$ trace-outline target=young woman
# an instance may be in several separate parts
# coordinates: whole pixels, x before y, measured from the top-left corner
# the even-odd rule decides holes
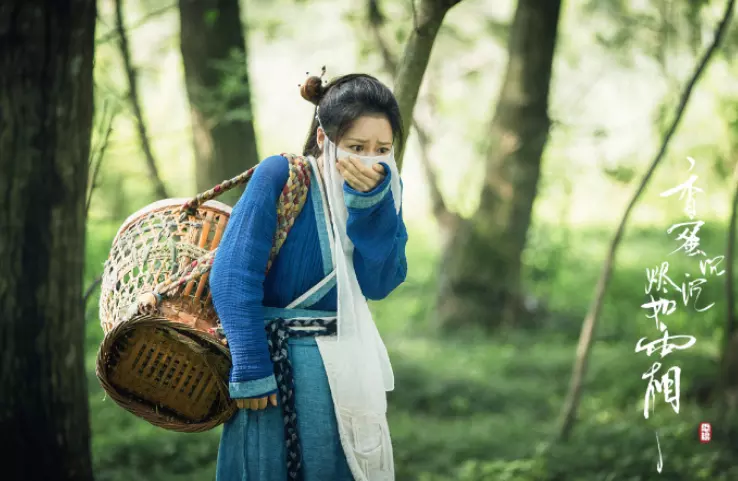
[[[303,153],[311,164],[311,180],[306,203],[266,276],[266,268],[277,222],[276,203],[289,175],[289,161],[283,156],[268,157],[259,164],[245,192],[233,211],[210,274],[212,298],[227,338],[233,361],[228,387],[240,410],[224,427],[218,456],[217,481],[281,481],[297,479],[308,481],[394,481],[394,468],[386,414],[386,391],[393,389],[394,381],[387,353],[367,308],[367,299],[382,300],[405,280],[407,268],[405,253],[407,234],[401,212],[401,184],[394,158],[393,145],[401,138],[402,124],[397,100],[386,86],[369,75],[351,74],[324,85],[318,77],[310,77],[300,92],[317,107]]]

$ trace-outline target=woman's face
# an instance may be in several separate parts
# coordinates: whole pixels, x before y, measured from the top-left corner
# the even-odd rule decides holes
[[[373,115],[364,115],[355,120],[352,125],[341,138],[338,143],[339,148],[352,154],[363,156],[382,156],[388,154],[392,148],[393,133],[390,123],[384,115],[378,114]],[[325,134],[322,128],[318,128],[317,141],[320,148],[323,149],[325,138]]]

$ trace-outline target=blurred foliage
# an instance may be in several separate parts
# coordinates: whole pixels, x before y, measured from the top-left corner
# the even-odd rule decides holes
[[[626,166],[616,166],[614,167],[604,167],[603,172],[610,178],[614,181],[620,183],[625,184],[629,184],[633,179],[635,175],[635,171],[633,168]]]
[[[678,415],[658,397],[653,417],[644,421],[642,408],[647,383],[640,378],[654,359],[633,352],[638,337],[654,335],[654,328],[641,309],[645,267],[667,258],[669,250],[662,231],[656,228],[628,232],[597,336],[578,424],[572,439],[562,446],[549,444],[568,380],[579,327],[600,264],[606,238],[600,230],[575,229],[566,241],[555,225],[537,225],[525,254],[527,287],[545,302],[544,325],[536,331],[502,333],[498,338],[437,338],[428,322],[434,289],[437,251],[420,236],[411,234],[408,252],[411,277],[386,301],[371,304],[392,356],[397,388],[390,395],[390,418],[398,481],[484,480],[549,481],[636,480],[667,479],[671,481],[734,480],[738,470],[734,463],[736,426],[720,426],[714,408],[697,404],[702,386],[709,385],[717,370],[715,333],[719,330],[724,302],[700,315],[680,309],[668,319],[671,333],[696,335],[699,341],[692,349],[672,354],[663,363],[682,366],[681,407]],[[213,478],[220,430],[194,435],[171,433],[151,426],[122,410],[104,395],[94,377],[94,358],[101,335],[93,299],[88,307],[87,355],[96,478],[105,481],[136,479],[193,481]],[[87,281],[103,260],[117,225],[96,225],[88,234]],[[713,422],[716,439],[706,446],[698,443],[696,426],[703,421]],[[685,257],[674,256],[670,272],[676,278],[697,268]],[[705,250],[718,253],[722,242],[720,229],[706,229]],[[664,473],[656,474],[657,449],[654,432],[658,432],[664,459]],[[706,288],[703,298],[720,301],[720,282]]]
[[[247,80],[248,72],[247,55],[243,50],[233,49],[225,59],[210,59],[212,68],[219,72],[220,84],[217,89],[211,89],[200,86],[197,93],[198,97],[202,101],[201,107],[212,126],[237,121],[247,122],[252,120],[253,115],[246,99],[250,99],[250,92]]]
[[[713,31],[715,26],[706,20],[712,17],[709,7],[717,4],[721,6],[725,3],[714,0],[654,0],[646,3],[634,0],[588,0],[582,13],[609,20],[608,27],[596,35],[597,41],[612,53],[622,64],[633,66],[633,53],[641,53],[657,60],[667,72],[667,63],[672,56],[687,52],[694,56],[698,53],[704,34]]]
[[[735,68],[727,62],[714,62],[668,155],[674,162],[665,163],[637,210],[653,212],[628,226],[601,318],[575,436],[565,445],[549,445],[566,388],[579,334],[617,217],[652,151],[660,129],[642,132],[643,117],[662,127],[672,113],[676,86],[687,75],[706,36],[710,35],[723,1],[678,1],[592,0],[571,5],[557,51],[556,79],[551,94],[552,131],[525,253],[523,279],[538,318],[534,330],[503,332],[491,339],[472,335],[437,338],[431,324],[439,256],[434,235],[410,229],[409,278],[388,300],[371,305],[396,367],[397,389],[390,396],[390,419],[399,481],[606,481],[665,479],[670,481],[737,480],[735,426],[715,424],[717,439],[705,446],[697,441],[697,423],[718,420],[713,407],[699,403],[715,376],[718,344],[725,308],[722,279],[708,283],[702,297],[717,306],[699,315],[681,308],[668,318],[670,333],[695,335],[699,341],[690,351],[673,353],[667,360],[683,367],[681,413],[658,401],[654,418],[643,420],[644,372],[652,360],[633,352],[638,338],[654,335],[653,323],[643,311],[645,271],[668,259],[676,281],[697,272],[697,264],[681,255],[667,255],[676,247],[664,231],[683,216],[679,202],[654,203],[660,188],[686,180],[685,155],[697,157],[700,182],[710,193],[697,204],[707,224],[701,232],[704,249],[714,256],[725,252],[725,211],[717,208],[724,199],[738,144],[738,98],[726,80]],[[418,108],[432,128],[433,153],[449,203],[469,213],[481,178],[485,138],[501,72],[512,1],[493,9],[490,2],[467,0],[450,13],[439,34],[427,76],[437,98],[429,99],[427,85]],[[94,376],[94,359],[101,336],[94,296],[88,306],[87,358],[96,478],[102,481],[198,481],[213,479],[220,430],[194,435],[170,433],[141,422],[105,398]],[[120,111],[93,201],[94,212],[88,224],[86,286],[100,273],[113,237],[124,217],[153,200],[137,145],[114,41],[97,47],[95,76],[97,105],[119,103]],[[159,63],[162,52],[178,51],[178,15],[175,7],[131,32],[134,59],[145,74],[141,79],[156,148],[167,161],[162,173],[181,195],[192,195],[187,116],[186,103],[167,98],[185,99],[181,72]],[[310,8],[325,12],[326,1],[252,0],[241,3],[251,51],[250,64],[265,65],[263,57],[287,52],[311,41],[317,28],[346,33],[337,22],[298,23]],[[647,83],[660,100],[653,108],[637,104],[622,126],[614,125],[604,104],[610,91],[596,91],[601,84],[625,72],[617,101],[627,103],[631,86]],[[340,8],[355,37],[362,70],[381,74],[381,61],[368,28],[363,2]],[[410,31],[412,14],[410,1],[382,1],[383,35],[398,56]],[[218,67],[235,73],[213,97],[214,104],[243,93],[238,78],[246,63],[235,56]],[[163,5],[156,0],[130,0],[128,27]],[[732,28],[721,52],[729,58],[738,46],[738,28]],[[663,474],[657,475],[655,430],[659,435],[665,463]],[[270,115],[284,119],[285,111],[267,112],[256,98],[257,124]],[[613,143],[633,145],[631,153],[608,154]],[[110,17],[109,2],[101,1],[101,25]],[[251,74],[257,80],[285,75],[282,71]],[[583,207],[595,206],[595,215],[576,217]],[[592,105],[594,114],[580,117],[583,108]],[[406,177],[408,189],[423,181]],[[433,222],[416,214],[416,225]],[[639,71],[644,61],[656,69]]]
[[[630,0],[588,0],[582,10],[582,16],[590,15],[592,19],[603,27],[595,36],[598,44],[621,65],[636,70],[641,64],[637,61],[644,56],[657,64],[663,80],[669,85],[669,90],[654,111],[654,124],[659,135],[663,135],[671,123],[674,107],[678,102],[682,89],[707,41],[711,40],[719,18],[718,14],[724,9],[725,2],[714,0],[656,0],[645,2]],[[617,182],[628,183],[636,173],[632,168],[624,166],[602,169],[606,175]],[[736,28],[730,28],[718,53],[730,58],[738,43]],[[721,178],[725,178],[725,167],[717,156],[712,170]]]

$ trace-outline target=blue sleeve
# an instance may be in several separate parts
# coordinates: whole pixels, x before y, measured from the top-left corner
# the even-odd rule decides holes
[[[365,297],[372,300],[380,300],[386,297],[405,280],[407,272],[405,249],[408,237],[401,210],[397,214],[390,186],[391,174],[387,165],[383,164],[387,173],[385,179],[373,190],[365,193],[357,191],[344,182],[344,196],[348,212],[347,233],[355,247],[353,260],[355,270],[359,284]]]
[[[262,161],[258,166],[244,193],[234,208],[230,217],[211,270],[210,285],[213,302],[227,339],[232,359],[229,389],[232,398],[260,397],[276,392],[277,388],[267,342],[263,314],[264,281],[266,276],[266,268],[277,223],[276,204],[289,175],[289,165],[287,159],[281,156],[272,156]]]

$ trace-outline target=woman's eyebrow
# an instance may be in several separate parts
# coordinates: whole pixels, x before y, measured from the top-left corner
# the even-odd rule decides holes
[[[354,141],[360,143],[366,143],[369,141],[365,139],[353,138],[347,138],[347,140],[352,141]],[[391,142],[378,142],[379,145],[390,145],[393,143]]]

